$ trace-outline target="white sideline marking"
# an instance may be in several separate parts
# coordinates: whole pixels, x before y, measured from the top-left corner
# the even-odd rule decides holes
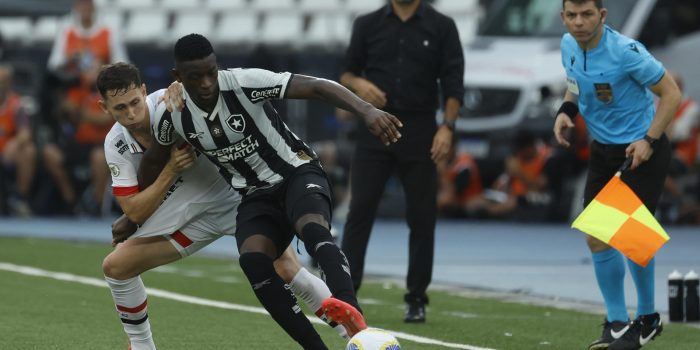
[[[151,288],[146,288],[147,293],[151,296],[155,296],[167,299],[193,304],[231,310],[241,311],[265,315],[269,315],[265,308],[248,306],[190,296],[159,289]],[[73,282],[103,288],[108,288],[105,281],[97,278],[87,277],[61,272],[54,272],[27,266],[22,266],[4,262],[0,262],[0,270],[18,273],[31,276],[44,277],[62,281]],[[472,350],[495,350],[495,349],[479,347],[463,344],[445,342],[440,340],[390,330],[386,330],[397,338],[412,341],[417,343],[426,344],[437,345],[449,348]],[[307,316],[312,323],[325,324],[324,322],[317,318]]]

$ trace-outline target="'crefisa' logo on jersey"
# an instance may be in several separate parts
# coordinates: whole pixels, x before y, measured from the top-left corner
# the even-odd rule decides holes
[[[281,94],[282,86],[278,84],[277,86],[265,88],[242,88],[244,92],[251,102],[254,103],[265,100],[266,99],[279,98]]]
[[[232,114],[227,118],[226,123],[231,130],[237,133],[242,133],[245,129],[245,119],[244,119],[242,114]]]
[[[158,127],[158,139],[161,143],[168,144],[172,142],[172,138],[173,126],[172,122],[166,119],[161,119],[160,123]]]

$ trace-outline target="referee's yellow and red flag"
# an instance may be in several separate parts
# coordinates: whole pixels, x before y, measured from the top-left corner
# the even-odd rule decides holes
[[[670,238],[651,213],[633,191],[620,178],[621,172],[618,172],[606,185],[576,219],[571,226],[598,239],[616,249],[639,265],[645,267],[655,255],[659,248],[665,244]]]

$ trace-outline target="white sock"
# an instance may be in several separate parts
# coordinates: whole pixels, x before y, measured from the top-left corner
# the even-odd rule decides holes
[[[156,349],[153,339],[148,318],[147,307],[147,296],[143,282],[139,276],[125,280],[117,280],[104,276],[110,289],[120,318],[125,331],[129,338],[132,350],[154,350]]]
[[[306,269],[302,267],[289,284],[290,288],[296,296],[302,299],[307,306],[313,310],[316,315],[333,328],[344,338],[349,338],[344,327],[334,322],[328,322],[321,308],[322,302],[333,295],[323,280],[312,274]]]

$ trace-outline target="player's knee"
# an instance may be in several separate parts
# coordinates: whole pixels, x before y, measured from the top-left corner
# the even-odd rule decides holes
[[[303,235],[305,228],[310,224],[314,224],[319,225],[325,228],[326,230],[329,229],[329,225],[327,221],[322,214],[315,214],[309,213],[311,214],[306,214],[297,219],[295,223],[295,230]]]
[[[301,235],[306,249],[309,254],[315,258],[317,250],[323,246],[330,244],[331,245],[335,245],[333,238],[327,226],[312,222],[305,225],[301,231]]]
[[[131,268],[125,264],[121,263],[113,254],[109,254],[103,261],[102,266],[103,274],[107,277],[118,280],[124,280],[135,277],[139,273],[134,273]]]
[[[280,258],[274,261],[274,266],[275,270],[280,277],[287,283],[291,282],[299,271],[301,267],[295,260],[283,258],[284,256],[283,254]]]
[[[259,281],[269,278],[270,275],[275,273],[272,258],[263,253],[257,252],[250,252],[248,253],[241,254],[239,261],[241,268],[251,283],[256,283]]]

